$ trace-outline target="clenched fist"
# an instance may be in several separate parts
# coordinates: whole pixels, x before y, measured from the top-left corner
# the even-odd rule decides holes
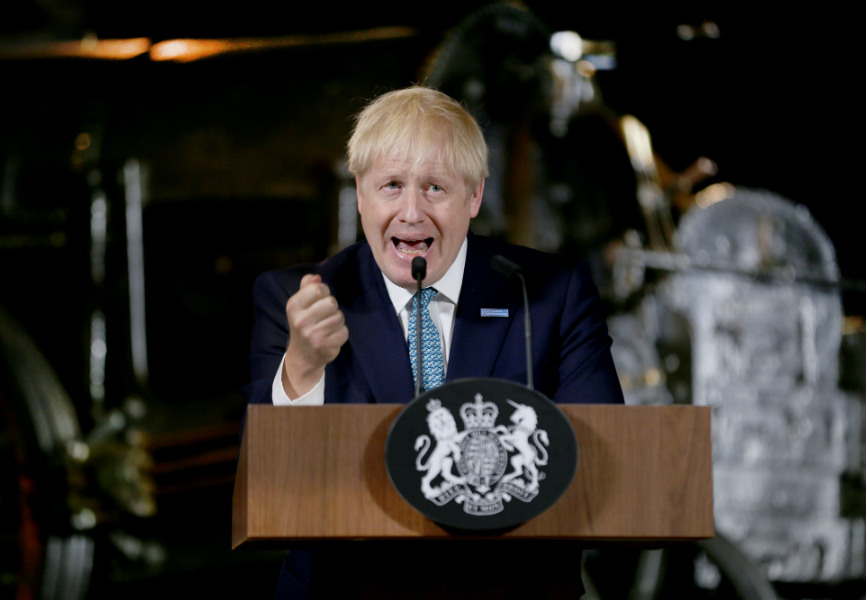
[[[289,328],[289,340],[282,372],[283,387],[290,398],[295,399],[312,389],[322,376],[326,365],[336,358],[342,346],[348,339],[348,330],[337,302],[319,275],[309,274],[302,278],[299,290],[287,300],[286,311]]]

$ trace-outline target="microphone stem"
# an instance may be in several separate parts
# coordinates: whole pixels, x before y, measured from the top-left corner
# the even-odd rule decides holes
[[[526,283],[522,273],[518,271],[517,275],[520,279],[525,309],[524,314],[524,324],[525,344],[527,375],[527,387],[534,390],[534,383],[532,359],[532,350],[531,345],[532,341],[531,328],[531,322],[529,310],[529,301]]]
[[[415,398],[420,397],[422,388],[423,368],[422,359],[423,361],[422,344],[422,326],[421,303],[421,289],[422,291],[421,278],[418,281],[418,288],[416,310],[416,363],[417,367],[416,372],[416,381]]]
[[[422,332],[422,317],[421,296],[423,279],[426,277],[426,260],[422,257],[415,257],[412,262],[412,276],[417,282],[416,305],[415,324],[416,322],[416,346],[415,350],[416,354],[415,393],[416,398],[421,396],[423,371]]]

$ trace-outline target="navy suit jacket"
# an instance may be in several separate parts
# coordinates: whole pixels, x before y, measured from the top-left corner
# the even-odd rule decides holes
[[[458,303],[445,382],[468,377],[496,377],[525,384],[527,376],[522,292],[516,282],[491,269],[490,258],[499,253],[523,267],[531,308],[535,389],[556,402],[623,403],[623,396],[610,353],[610,339],[596,289],[585,261],[573,265],[564,257],[499,242],[470,234],[462,287]],[[287,344],[288,329],[284,306],[305,273],[318,273],[329,286],[345,316],[350,337],[335,360],[326,367],[325,403],[406,403],[414,397],[414,386],[404,334],[369,246],[359,242],[319,264],[268,272],[259,277],[254,285],[255,317],[250,353],[251,383],[243,390],[250,403],[271,403],[271,388]],[[491,317],[480,314],[483,308],[507,309],[508,317]]]

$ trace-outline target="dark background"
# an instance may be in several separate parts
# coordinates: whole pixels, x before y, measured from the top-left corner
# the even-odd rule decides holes
[[[25,325],[68,387],[86,431],[94,418],[87,400],[84,333],[89,311],[97,304],[106,311],[111,349],[106,402],[120,404],[132,392],[146,397],[149,411],[142,425],[153,437],[159,514],[135,532],[168,547],[166,566],[133,579],[97,571],[96,593],[147,594],[170,585],[211,585],[216,591],[257,582],[265,591],[276,574],[273,555],[228,552],[232,460],[199,461],[194,468],[177,466],[179,459],[233,448],[242,411],[252,281],[260,271],[327,256],[344,147],[354,113],[376,94],[421,80],[424,65],[454,27],[486,3],[474,1],[413,5],[378,3],[292,5],[255,0],[226,4],[161,0],[145,3],[94,1],[13,0],[0,6],[0,180],[10,203],[0,215],[0,233],[7,237],[63,233],[62,245],[4,243],[0,250],[0,304]],[[605,104],[616,114],[634,114],[650,129],[657,154],[676,171],[705,155],[718,164],[718,174],[710,180],[769,190],[807,207],[835,244],[843,278],[866,280],[860,253],[862,120],[853,94],[862,56],[853,17],[827,4],[807,11],[758,11],[711,4],[685,8],[604,8],[554,2],[528,2],[528,9],[551,30],[573,29],[587,39],[615,41],[617,68],[597,75]],[[144,224],[150,378],[145,387],[131,378],[126,347],[122,222],[112,221],[106,284],[95,290],[88,277],[87,219],[94,172],[111,200],[122,196],[116,177],[129,158],[140,159],[150,172]],[[288,48],[241,52],[186,64],[152,62],[145,56],[123,61],[13,55],[13,50],[94,33],[99,39],[146,37],[153,42],[176,38],[273,38],[361,30],[389,25],[410,26],[414,34],[400,39],[351,43],[307,43]],[[717,24],[721,37],[684,40],[676,36],[677,25],[699,26],[704,20]],[[845,295],[846,312],[863,315],[863,295]],[[76,138],[86,131],[92,145],[76,149]]]

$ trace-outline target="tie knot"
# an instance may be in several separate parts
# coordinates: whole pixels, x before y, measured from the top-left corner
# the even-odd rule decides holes
[[[424,289],[420,293],[420,301],[423,308],[426,308],[429,304],[434,296],[436,295],[437,291],[434,287],[429,287]]]

